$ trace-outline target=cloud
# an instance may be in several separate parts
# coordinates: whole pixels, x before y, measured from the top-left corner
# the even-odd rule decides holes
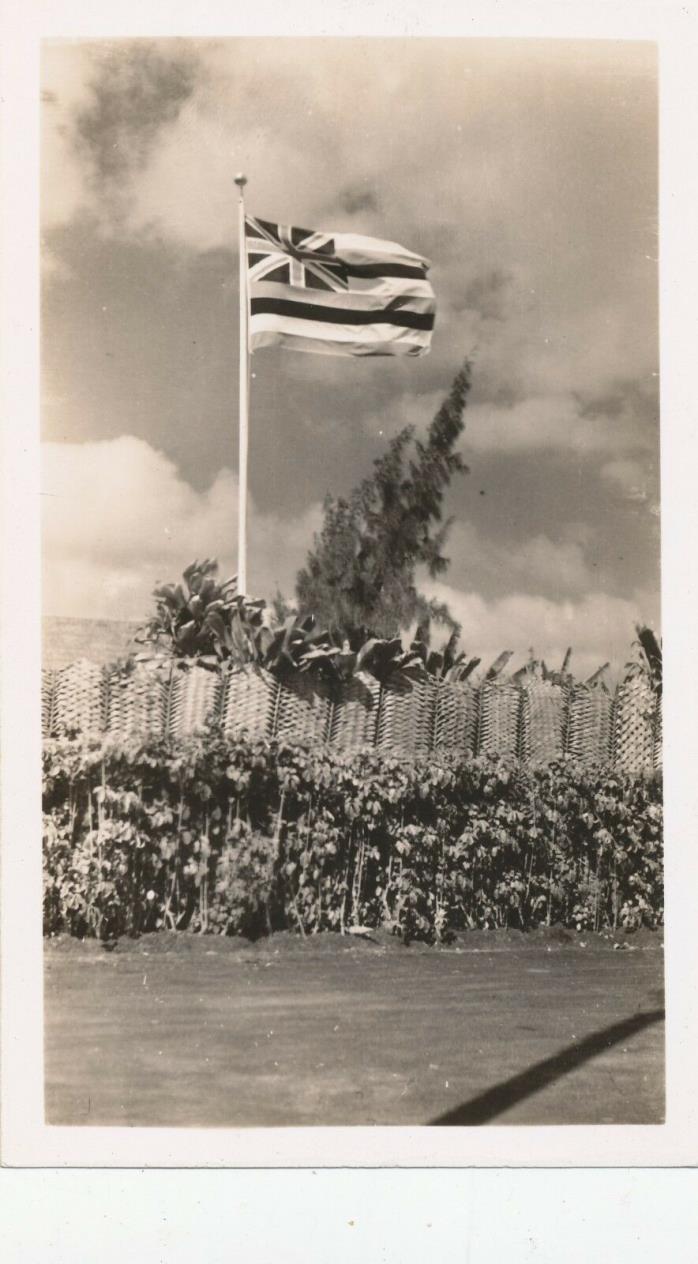
[[[452,560],[452,571],[457,572],[459,578],[467,576],[468,586],[486,595],[495,586],[499,592],[524,592],[562,598],[583,594],[597,587],[607,587],[607,577],[588,561],[585,545],[590,537],[582,538],[574,525],[568,527],[561,539],[554,541],[542,532],[512,541],[495,540],[486,536],[471,523],[459,521],[453,525],[447,541],[446,553]]]
[[[648,500],[647,471],[639,461],[631,459],[616,459],[603,465],[600,471],[600,476],[618,491],[624,499],[641,502]]]
[[[88,99],[89,55],[84,45],[46,42],[42,50],[41,171],[42,177],[41,218],[43,229],[70,222],[87,197],[83,164],[70,141],[69,134],[75,114],[85,106]],[[47,261],[48,249],[43,242],[42,263]]]
[[[624,451],[644,445],[645,440],[633,417],[626,413],[618,417],[601,414],[586,415],[581,400],[570,393],[527,398],[510,406],[498,406],[487,403],[475,404],[468,409],[468,445],[476,451],[514,453],[537,450],[566,452],[581,456],[599,453]]]
[[[190,47],[171,40],[165,49],[155,41],[139,40],[60,46],[48,45],[44,53],[42,102],[44,106],[42,136],[43,195],[42,202],[44,226],[68,221],[81,207],[99,215],[102,228],[114,228],[124,217],[133,197],[133,181],[146,167],[163,132],[175,122],[186,100],[194,92],[200,63]]]
[[[424,587],[429,595],[446,602],[462,627],[461,642],[468,652],[481,656],[486,668],[503,649],[512,649],[516,653],[510,664],[512,671],[524,663],[531,648],[551,666],[559,666],[568,647],[573,647],[572,670],[578,678],[585,678],[608,660],[616,674],[630,656],[636,622],[646,621],[658,629],[658,599],[650,593],[638,593],[634,599],[622,599],[606,593],[592,592],[577,600],[553,600],[521,593],[489,601],[474,592],[463,592],[441,583],[432,582]]]
[[[619,407],[615,395],[604,410],[603,402],[592,407],[588,401],[572,392],[533,396],[523,399],[505,398],[483,401],[473,394],[465,412],[464,449],[481,454],[501,454],[514,455],[539,452],[570,454],[578,458],[654,449],[656,434],[647,425],[628,388],[628,398],[622,397]],[[418,432],[424,433],[444,398],[444,389],[422,393],[396,396],[379,414],[372,410],[364,420],[370,431],[383,430],[388,431],[412,423]],[[474,388],[481,394],[477,363],[473,375]]]
[[[90,101],[74,113],[72,139],[78,154],[84,159],[91,183],[99,196],[123,197],[125,183],[145,168],[162,131],[176,120],[185,101],[191,96],[196,82],[197,64],[191,53],[182,48],[164,55],[155,45],[138,41],[127,45],[108,46],[95,56],[96,69],[89,86]]]
[[[217,556],[224,575],[234,573],[236,562],[237,512],[237,478],[224,469],[206,491],[196,492],[182,477],[174,463],[139,438],[124,436],[114,440],[80,444],[45,444],[42,450],[44,611],[51,614],[121,619],[142,618],[150,609],[150,595],[155,582],[175,579],[194,557]],[[278,586],[291,595],[298,570],[321,520],[320,505],[311,505],[302,516],[290,522],[261,512],[250,504],[248,577],[252,590],[270,598]]]
[[[370,211],[374,212],[379,210],[379,203],[374,190],[362,183],[348,186],[341,190],[338,196],[339,204],[346,213],[352,215],[365,211]]]
[[[500,321],[511,312],[516,292],[516,279],[513,272],[494,268],[484,273],[479,273],[466,283],[461,301],[456,296],[452,300],[452,310],[475,311],[483,321],[490,320]]]

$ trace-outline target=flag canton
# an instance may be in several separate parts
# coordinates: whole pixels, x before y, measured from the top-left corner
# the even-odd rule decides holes
[[[246,220],[246,241],[249,283],[260,281],[275,282],[298,287],[331,291],[343,291],[348,289],[348,273],[346,267],[336,258],[334,240],[330,234],[291,226],[284,226],[248,216]]]

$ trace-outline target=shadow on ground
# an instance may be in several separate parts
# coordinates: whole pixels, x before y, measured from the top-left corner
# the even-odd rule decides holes
[[[555,1055],[536,1063],[524,1072],[510,1078],[430,1121],[430,1126],[473,1126],[486,1124],[508,1109],[549,1085],[615,1045],[665,1018],[665,1010],[659,1009],[646,1013],[642,1013],[612,1025],[574,1044],[568,1046]]]

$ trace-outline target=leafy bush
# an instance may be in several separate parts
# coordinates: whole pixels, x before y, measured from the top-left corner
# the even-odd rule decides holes
[[[407,939],[442,940],[461,928],[516,927],[523,929],[556,923],[582,930],[659,925],[662,917],[662,819],[660,782],[561,761],[542,769],[528,769],[494,756],[443,755],[420,761],[388,757],[372,750],[346,754],[275,741],[226,738],[214,730],[188,740],[48,742],[44,754],[44,931],[105,938],[163,928],[255,936],[288,926],[304,934],[362,926],[388,928]]]

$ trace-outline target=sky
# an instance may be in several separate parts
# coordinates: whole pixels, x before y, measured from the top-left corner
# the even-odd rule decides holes
[[[652,45],[636,43],[394,38],[387,40],[270,38],[46,43],[42,71],[42,374],[44,610],[47,614],[122,619],[147,618],[155,582],[174,580],[194,557],[216,556],[226,576],[236,569],[238,305],[236,171],[246,172],[248,211],[276,222],[389,238],[429,258],[438,311],[431,354],[415,360],[333,358],[264,348],[252,357],[248,587],[254,595],[293,594],[295,576],[322,521],[322,499],[351,490],[402,425],[425,430],[464,358],[472,362],[472,385],[461,449],[470,472],[448,494],[450,568],[437,583],[422,576],[422,590],[446,601],[463,626],[463,646],[486,659],[509,647],[522,662],[530,648],[553,664],[571,644],[578,675],[627,660],[638,619],[659,626],[659,574],[656,56]]]

